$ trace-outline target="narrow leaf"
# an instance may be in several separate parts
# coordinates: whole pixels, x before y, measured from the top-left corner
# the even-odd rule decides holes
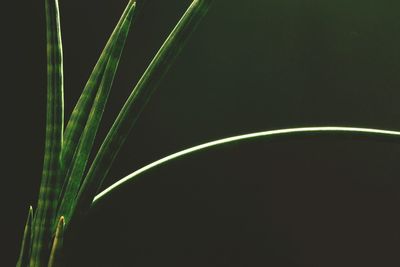
[[[53,242],[51,251],[48,264],[48,267],[57,267],[61,266],[62,262],[62,252],[64,233],[65,221],[63,216],[61,216],[59,221],[57,227],[55,235]]]
[[[92,105],[101,81],[102,76],[115,41],[120,32],[122,26],[126,20],[127,15],[132,12],[132,8],[136,5],[134,1],[130,1],[124,11],[120,19],[112,33],[95,66],[76,105],[72,113],[67,125],[64,136],[64,142],[62,150],[62,176],[67,175],[68,168],[70,168],[72,159],[78,145],[80,137],[84,129]]]
[[[181,50],[185,41],[191,32],[193,32],[198,23],[203,17],[211,4],[212,0],[194,0],[170,34],[154,58],[137,84],[126,102],[106,137],[93,163],[90,168],[82,186],[79,192],[77,208],[79,212],[85,212],[89,207],[96,193],[99,189],[111,166],[116,156],[145,105],[160,81],[171,65],[173,60]]]
[[[94,143],[95,138],[112,85],[115,75],[127,37],[130,27],[135,7],[135,5],[132,5],[123,23],[119,32],[114,38],[118,40],[113,40],[113,46],[110,50],[111,55],[108,58],[107,64],[102,75],[101,83],[98,90],[85,127],[79,141],[78,147],[71,163],[71,169],[67,181],[68,183],[59,210],[59,216],[64,215],[68,224],[74,207],[74,204],[84,173],[88,159]]]
[[[24,230],[20,253],[18,261],[16,265],[18,267],[24,267],[28,266],[30,254],[31,247],[31,243],[32,237],[31,239],[32,230],[33,210],[32,206],[30,206],[28,213],[27,219]]]
[[[304,137],[312,137],[330,135],[339,136],[341,135],[354,138],[361,137],[367,137],[372,140],[378,140],[388,142],[398,142],[400,135],[400,131],[387,130],[383,129],[362,128],[354,127],[328,126],[318,126],[314,127],[306,127],[296,128],[278,129],[251,133],[242,135],[234,136],[212,141],[188,148],[164,157],[137,170],[108,187],[101,192],[93,199],[92,206],[96,206],[101,200],[118,192],[118,188],[128,184],[129,182],[133,182],[145,173],[150,172],[164,165],[181,158],[187,157],[192,154],[198,153],[205,150],[209,150],[224,146],[245,142],[253,141],[262,138],[266,140],[275,141],[280,138],[285,138],[290,139],[297,136]]]
[[[39,194],[38,203],[33,225],[33,240],[30,264],[31,267],[43,266],[48,252],[48,244],[51,234],[50,232],[51,224],[55,217],[58,198],[62,182],[59,176],[60,153],[62,144],[64,118],[63,93],[63,59],[61,35],[59,12],[58,0],[45,0],[46,12],[47,52],[47,70],[48,74],[47,83],[47,102],[46,135],[44,163],[42,178]]]

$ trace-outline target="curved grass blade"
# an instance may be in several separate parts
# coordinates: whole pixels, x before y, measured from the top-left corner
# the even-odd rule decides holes
[[[87,175],[79,192],[77,203],[79,212],[85,212],[89,207],[96,193],[100,187],[121,147],[125,141],[130,131],[148,100],[160,81],[171,65],[173,60],[181,50],[185,41],[206,13],[212,1],[213,0],[194,0],[170,34],[150,64],[130,95],[105,139],[89,170]]]
[[[38,202],[33,224],[33,239],[30,263],[31,267],[43,266],[48,252],[47,245],[50,239],[51,224],[55,217],[58,198],[62,182],[59,176],[60,154],[62,143],[64,118],[63,93],[63,58],[60,23],[58,0],[45,0],[46,12],[47,52],[47,70],[48,74],[47,83],[47,102],[46,135],[44,164],[41,184],[39,194]]]
[[[61,216],[58,223],[55,235],[53,242],[51,251],[48,264],[48,267],[56,267],[54,266],[60,267],[62,264],[62,253],[63,241],[64,233],[65,221],[63,216]]]
[[[68,176],[66,189],[57,215],[66,217],[66,223],[68,224],[71,218],[73,212],[75,199],[77,195],[84,173],[89,156],[92,149],[97,131],[99,127],[106,104],[113,82],[115,75],[128,34],[131,24],[135,7],[135,5],[132,5],[117,35],[115,36],[116,40],[112,40],[114,46],[110,50],[111,55],[109,55],[107,64],[102,75],[102,79],[87,121],[71,164],[71,169]]]
[[[90,76],[78,101],[71,115],[66,128],[64,136],[64,142],[62,150],[62,176],[65,177],[71,165],[71,162],[78,145],[80,137],[83,131],[90,112],[91,107],[98,89],[109,57],[112,51],[111,51],[115,41],[120,32],[122,26],[126,20],[127,15],[136,5],[135,1],[129,1],[122,15],[105,46]]]
[[[273,130],[265,131],[230,137],[209,142],[186,149],[170,155],[145,166],[139,169],[127,176],[119,180],[101,192],[93,199],[92,206],[95,206],[101,200],[114,192],[120,187],[131,181],[133,181],[140,177],[140,175],[157,167],[179,158],[198,152],[215,147],[226,145],[226,144],[252,140],[262,138],[271,138],[268,140],[274,140],[278,137],[302,136],[307,135],[313,136],[325,134],[338,134],[352,136],[367,136],[373,138],[382,138],[383,140],[394,141],[398,142],[400,135],[400,131],[396,131],[377,129],[333,126],[322,126],[320,127],[310,127],[294,128]]]
[[[17,262],[16,267],[24,267],[28,266],[30,254],[32,237],[31,239],[32,230],[33,210],[32,206],[30,206],[28,213],[27,220],[25,225],[23,237],[21,247],[19,258]]]

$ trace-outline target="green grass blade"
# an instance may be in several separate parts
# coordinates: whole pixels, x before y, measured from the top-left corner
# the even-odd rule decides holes
[[[31,245],[32,237],[31,239],[32,231],[33,210],[32,206],[30,206],[28,213],[27,220],[24,228],[24,232],[19,257],[17,262],[16,267],[26,267],[28,266],[31,249]]]
[[[182,48],[185,41],[190,33],[193,32],[196,26],[203,17],[212,1],[210,0],[194,0],[170,34],[152,61],[135,87],[110,130],[103,143],[90,168],[79,193],[77,210],[82,213],[88,209],[96,193],[100,187],[110,168],[117,154],[139,115],[149,99],[152,93],[170,66],[173,60]]]
[[[48,265],[48,267],[60,267],[62,264],[62,251],[64,234],[65,222],[64,217],[61,216],[57,226],[56,231],[51,250]]]
[[[336,135],[334,136],[340,135],[356,137],[359,136],[366,136],[371,138],[375,138],[379,140],[399,142],[400,131],[396,131],[377,129],[333,126],[321,126],[319,127],[311,127],[293,128],[272,130],[247,134],[225,138],[209,142],[186,149],[175,153],[158,160],[139,169],[108,187],[98,194],[96,196],[93,200],[92,206],[94,206],[106,197],[117,191],[118,188],[125,185],[129,182],[134,181],[144,173],[182,157],[186,157],[194,153],[197,153],[201,151],[229,144],[263,138],[269,138],[266,140],[277,140],[277,138],[281,137],[291,138],[295,136],[309,136],[313,137],[327,134]]]
[[[69,167],[70,168],[72,159],[78,145],[80,137],[84,129],[84,127],[88,118],[90,110],[101,81],[102,76],[112,49],[113,45],[130,10],[136,5],[134,1],[130,1],[124,11],[121,17],[112,33],[95,66],[76,105],[71,115],[66,128],[64,136],[64,142],[62,150],[62,174],[64,177],[67,173]]]
[[[135,8],[135,5],[132,5],[121,28],[119,33],[114,37],[118,40],[113,41],[113,47],[106,66],[103,73],[101,83],[98,90],[86,124],[79,142],[78,147],[71,163],[71,169],[68,176],[66,189],[58,212],[59,216],[65,216],[67,225],[69,222],[74,208],[74,204],[84,173],[89,156],[92,149],[97,131],[105,108],[109,93],[111,89],[115,75],[128,34],[131,24]]]
[[[31,267],[43,266],[48,250],[47,246],[51,235],[50,230],[52,222],[55,217],[59,193],[62,182],[59,176],[60,153],[62,144],[64,118],[63,93],[63,59],[61,35],[59,12],[58,0],[45,0],[46,12],[47,52],[47,70],[48,74],[47,91],[47,104],[46,135],[44,165],[37,207],[33,225],[33,241],[30,262]]]

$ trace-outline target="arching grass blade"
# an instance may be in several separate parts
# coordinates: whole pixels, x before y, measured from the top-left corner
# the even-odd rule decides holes
[[[285,137],[290,139],[296,136],[312,136],[335,135],[352,136],[350,137],[366,136],[372,139],[383,140],[386,142],[399,142],[400,135],[400,131],[387,130],[381,129],[362,128],[354,127],[328,126],[321,126],[317,127],[309,127],[293,128],[272,130],[252,133],[225,138],[209,142],[185,149],[167,156],[149,164],[137,170],[125,177],[119,180],[99,193],[93,200],[92,205],[94,206],[107,196],[112,195],[120,187],[134,181],[142,175],[142,174],[175,160],[183,157],[187,157],[192,154],[205,150],[240,142],[249,141],[264,138],[267,140],[276,140]]]

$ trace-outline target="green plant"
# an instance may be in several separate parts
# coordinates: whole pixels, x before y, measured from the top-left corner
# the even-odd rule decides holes
[[[179,152],[142,168],[97,195],[115,157],[128,135],[141,111],[174,58],[181,48],[185,38],[194,28],[207,9],[211,1],[203,0],[194,1],[155,57],[134,89],[98,152],[92,164],[87,168],[88,160],[102,115],[129,29],[136,11],[136,2],[130,1],[93,71],[64,132],[62,51],[58,4],[56,0],[46,0],[48,51],[48,98],[46,136],[46,151],[42,182],[35,214],[29,209],[20,255],[17,266],[59,266],[64,234],[72,221],[83,216],[93,204],[122,184],[136,177],[141,173],[167,161],[208,147],[247,139],[289,134],[308,133],[318,134],[327,132],[353,134],[357,133],[374,135],[378,134],[389,138],[397,137],[400,133],[380,130],[356,128],[332,127],[320,127],[280,130],[257,133],[215,141]]]
[[[119,114],[86,173],[88,160],[102,116],[129,30],[136,12],[136,1],[130,0],[102,53],[74,109],[64,130],[63,84],[63,57],[60,22],[58,0],[45,0],[46,11],[47,43],[47,60],[48,64],[46,137],[44,163],[43,172],[37,206],[34,213],[30,207],[17,266],[58,266],[61,262],[60,258],[64,234],[73,220],[82,216],[87,212],[96,193],[99,189],[121,147],[140,113],[160,80],[181,48],[185,40],[205,13],[211,2],[207,0],[194,0],[158,52],[135,87]]]

